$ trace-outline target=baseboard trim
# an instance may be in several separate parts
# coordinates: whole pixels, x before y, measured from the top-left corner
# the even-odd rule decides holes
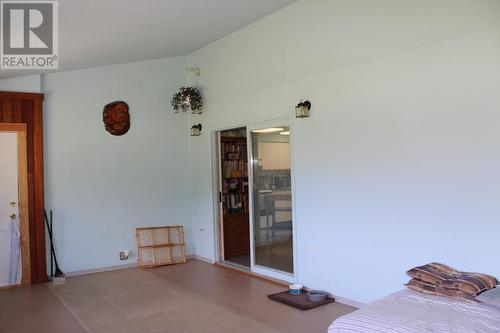
[[[289,284],[288,282],[280,280],[253,272],[250,271],[246,269],[243,269],[239,267],[231,265],[221,262],[216,262],[218,263],[214,263],[214,265],[223,269],[230,270],[236,272],[240,274],[251,276],[254,278],[262,280],[279,286],[284,288],[288,288]]]
[[[340,303],[357,308],[358,309],[362,307],[367,304],[361,302],[345,298],[334,295],[331,296],[334,297],[336,301],[336,302]]]
[[[134,263],[130,263],[121,265],[108,266],[99,268],[82,270],[74,271],[65,273],[66,277],[72,277],[85,275],[98,273],[111,271],[118,270],[127,269],[137,267],[137,263],[135,261]]]
[[[137,261],[132,263],[118,265],[108,266],[92,269],[73,271],[65,273],[66,277],[71,277],[85,275],[98,273],[117,270],[133,268],[138,266]],[[204,257],[193,255],[187,255],[186,258],[189,259],[196,259],[208,263],[213,264],[212,260]]]
[[[22,287],[22,284],[20,283],[17,284],[4,286],[0,287],[0,291],[5,290],[14,289]]]
[[[194,255],[186,255],[187,259],[194,259],[207,263],[212,264],[216,263],[213,260],[202,256]]]

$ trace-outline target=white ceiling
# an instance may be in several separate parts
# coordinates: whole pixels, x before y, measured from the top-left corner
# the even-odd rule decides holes
[[[159,58],[187,55],[196,50],[216,40],[264,17],[298,0],[59,0],[59,71],[69,70]],[[0,79],[33,74],[33,72],[15,70],[17,71],[0,71]]]

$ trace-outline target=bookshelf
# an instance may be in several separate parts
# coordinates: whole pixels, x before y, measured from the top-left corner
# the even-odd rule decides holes
[[[248,169],[247,146],[246,137],[226,136],[221,136],[221,175],[222,177],[221,198],[223,213],[224,243],[224,252],[225,258],[237,256],[245,255],[250,253],[249,214],[248,181]]]

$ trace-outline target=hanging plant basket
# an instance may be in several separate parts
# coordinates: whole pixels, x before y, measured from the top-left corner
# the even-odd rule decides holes
[[[181,87],[177,93],[172,97],[171,103],[175,112],[177,113],[180,111],[186,112],[190,109],[193,114],[201,114],[203,106],[201,95],[198,89],[193,87]]]

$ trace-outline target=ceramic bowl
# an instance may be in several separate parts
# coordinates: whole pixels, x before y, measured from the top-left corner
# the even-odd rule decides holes
[[[324,301],[327,296],[327,292],[319,290],[312,290],[308,292],[308,298],[311,302],[315,302],[313,303]]]

